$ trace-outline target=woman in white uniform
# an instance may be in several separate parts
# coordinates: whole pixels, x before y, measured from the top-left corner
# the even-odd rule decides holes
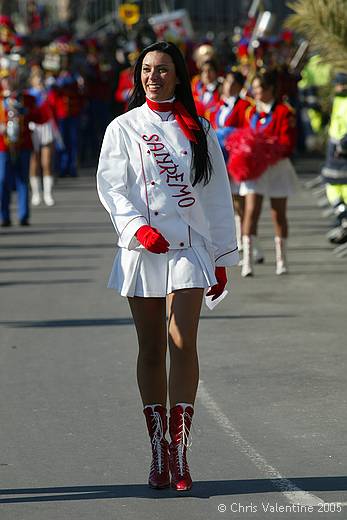
[[[295,148],[296,134],[296,120],[294,111],[290,106],[280,101],[276,96],[277,76],[276,71],[267,71],[260,73],[253,79],[252,90],[256,105],[247,112],[248,124],[253,130],[262,134],[272,140],[273,159],[272,163],[258,179],[241,182],[240,195],[245,197],[245,207],[243,223],[243,252],[242,277],[253,276],[253,257],[252,253],[253,237],[257,235],[257,228],[264,196],[270,197],[271,212],[275,233],[276,267],[276,274],[281,275],[288,272],[285,247],[288,234],[287,209],[287,199],[297,190],[298,184],[297,177],[293,166],[289,158]],[[257,157],[258,161],[269,160],[265,157]]]
[[[227,173],[216,135],[208,123],[197,116],[184,59],[176,46],[170,43],[158,42],[148,47],[140,54],[134,70],[134,88],[129,105],[129,111],[112,121],[106,131],[100,155],[97,177],[98,193],[103,204],[109,213],[118,237],[118,249],[108,285],[128,299],[137,331],[139,350],[137,364],[137,378],[152,448],[153,458],[149,478],[149,486],[159,489],[171,486],[177,490],[189,490],[192,484],[186,457],[187,444],[192,420],[199,376],[199,368],[196,344],[198,324],[204,289],[210,288],[209,293],[215,300],[222,294],[227,281],[225,267],[238,264],[233,210]],[[168,396],[170,405],[169,431],[172,442],[166,441],[167,425],[166,405]],[[170,369],[167,381],[166,364],[167,343],[170,356]],[[168,322],[166,318],[166,300],[168,305]]]

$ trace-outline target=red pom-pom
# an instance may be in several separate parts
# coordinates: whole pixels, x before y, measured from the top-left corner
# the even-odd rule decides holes
[[[243,128],[235,131],[226,139],[225,146],[229,153],[229,157],[227,167],[229,175],[237,182],[257,179],[266,171],[268,167],[276,163],[283,158],[283,150],[279,143],[277,136],[268,136],[263,132],[255,131],[250,128]]]

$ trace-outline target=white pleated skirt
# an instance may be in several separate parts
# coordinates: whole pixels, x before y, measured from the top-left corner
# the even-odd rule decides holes
[[[234,180],[229,176],[229,182],[232,194],[239,195],[240,193],[240,183],[239,183]]]
[[[32,132],[32,138],[33,146],[35,151],[39,151],[41,146],[46,146],[54,142],[54,136],[52,124],[49,120],[47,123],[42,124],[38,124],[31,122],[30,124],[30,128]]]
[[[196,246],[185,249],[171,250],[165,254],[155,254],[143,249],[130,251],[124,248],[118,248],[107,287],[114,289],[124,297],[164,297],[176,290],[188,288],[207,288],[216,284],[215,267],[207,250],[204,246]]]
[[[251,181],[242,182],[240,186],[240,195],[243,196],[249,193],[255,193],[272,198],[286,198],[291,196],[299,190],[300,186],[298,178],[294,168],[290,160],[286,158],[280,161],[266,170],[259,179]]]

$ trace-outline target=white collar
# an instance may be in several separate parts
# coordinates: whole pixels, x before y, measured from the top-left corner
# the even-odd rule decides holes
[[[223,100],[224,104],[228,106],[234,106],[237,99],[237,96],[232,96],[223,98]]]
[[[263,103],[265,102],[259,101],[256,104],[257,113],[258,112],[265,112],[266,114],[270,113],[275,103],[275,101],[273,100],[268,103]]]
[[[160,104],[161,103],[170,103],[174,101],[175,100],[175,96],[174,96],[171,98],[166,100],[160,101],[155,101],[155,102]],[[146,99],[149,99],[149,101],[153,101],[155,100],[150,100],[146,95]]]

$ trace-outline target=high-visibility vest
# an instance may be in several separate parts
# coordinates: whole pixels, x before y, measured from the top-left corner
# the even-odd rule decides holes
[[[347,134],[347,96],[335,96],[332,109],[331,120],[329,130],[329,134],[330,138],[334,140],[339,141]]]

